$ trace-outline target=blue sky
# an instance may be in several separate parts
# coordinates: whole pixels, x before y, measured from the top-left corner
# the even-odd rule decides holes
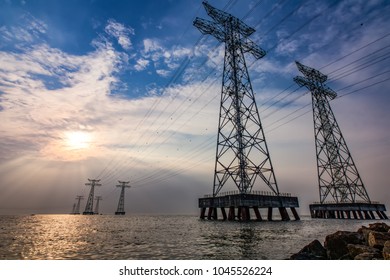
[[[212,183],[224,48],[211,36],[204,36],[191,24],[196,17],[209,19],[200,1],[23,1],[0,0],[0,213],[65,213],[70,211],[77,195],[87,196],[88,190],[84,185],[88,178],[101,178],[103,185],[96,192],[104,197],[101,206],[103,212],[114,213],[120,190],[115,188],[117,180],[129,180],[133,188],[128,191],[127,210],[133,213],[197,213],[197,197],[212,191]],[[310,95],[294,84],[292,78],[300,74],[293,63],[296,59],[329,75],[328,85],[340,95],[331,104],[371,199],[388,204],[390,200],[386,174],[390,165],[389,150],[389,65],[390,25],[388,1],[326,1],[214,0],[209,3],[242,19],[257,30],[250,38],[268,52],[259,62],[248,54],[246,58],[280,190],[299,196],[302,213],[308,213],[308,204],[318,199],[312,115],[310,109]]]

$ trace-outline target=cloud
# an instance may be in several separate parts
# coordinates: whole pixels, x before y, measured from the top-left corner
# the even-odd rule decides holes
[[[133,67],[138,71],[142,71],[142,70],[146,69],[150,62],[148,62],[150,61],[142,58],[139,58],[137,61],[135,66]]]
[[[130,50],[132,46],[132,42],[131,41],[130,36],[135,34],[134,29],[130,27],[127,27],[123,24],[117,22],[113,19],[109,19],[105,28],[105,32],[109,35],[117,39],[118,44],[122,46],[122,48],[126,50]]]

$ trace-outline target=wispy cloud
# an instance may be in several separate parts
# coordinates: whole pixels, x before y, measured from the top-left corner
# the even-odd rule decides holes
[[[126,27],[125,25],[118,22],[113,19],[110,19],[107,24],[105,28],[105,32],[116,39],[119,45],[121,45],[123,49],[128,50],[130,50],[132,46],[132,42],[131,41],[130,36],[135,34],[134,29],[130,27]]]

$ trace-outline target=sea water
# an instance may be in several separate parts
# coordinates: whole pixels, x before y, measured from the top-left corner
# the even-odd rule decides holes
[[[355,231],[363,225],[367,225],[374,221],[354,220],[323,220],[304,217],[299,221],[230,222],[201,220],[195,216],[154,216],[142,215],[138,216],[128,215],[124,216],[104,215],[85,216],[81,215],[29,215],[24,216],[0,216],[0,259],[4,260],[17,259],[25,259],[30,260],[37,259],[46,260],[57,259],[90,260],[103,259],[118,260],[134,259],[143,260],[158,259],[162,260],[169,259],[197,260],[201,259],[220,260],[245,259],[268,259],[272,260],[285,259],[315,239],[323,243],[326,236],[339,230]]]

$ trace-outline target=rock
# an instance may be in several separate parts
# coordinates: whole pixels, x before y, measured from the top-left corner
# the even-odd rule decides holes
[[[349,244],[359,244],[364,245],[364,239],[362,233],[343,231],[338,231],[335,233],[331,234],[326,237],[325,241],[324,246],[327,251],[327,255],[329,259],[340,259],[341,257],[345,258],[345,255],[349,254],[347,246]]]
[[[318,240],[314,240],[309,244],[307,245],[301,250],[297,253],[292,255],[290,258],[292,260],[326,260],[327,258],[327,254],[326,250]]]
[[[356,256],[355,256],[354,260],[373,260],[382,259],[380,255],[379,253],[379,255],[374,253],[366,252],[364,253],[362,253]]]
[[[383,258],[386,260],[390,260],[390,241],[386,241],[384,245],[383,252],[382,250]]]
[[[390,233],[386,232],[381,232],[371,231],[368,235],[368,245],[376,248],[381,249],[383,248],[386,241],[390,240]]]
[[[370,253],[378,255],[378,257],[381,257],[381,252],[380,250],[366,245],[354,244],[347,244],[347,248],[350,256],[353,260],[357,255],[364,253]]]
[[[390,230],[390,226],[385,223],[375,223],[373,224],[369,224],[369,229],[373,231],[382,232],[388,232]]]
[[[364,239],[366,244],[368,244],[368,235],[371,231],[370,229],[364,226],[362,226],[357,232],[363,235]]]

